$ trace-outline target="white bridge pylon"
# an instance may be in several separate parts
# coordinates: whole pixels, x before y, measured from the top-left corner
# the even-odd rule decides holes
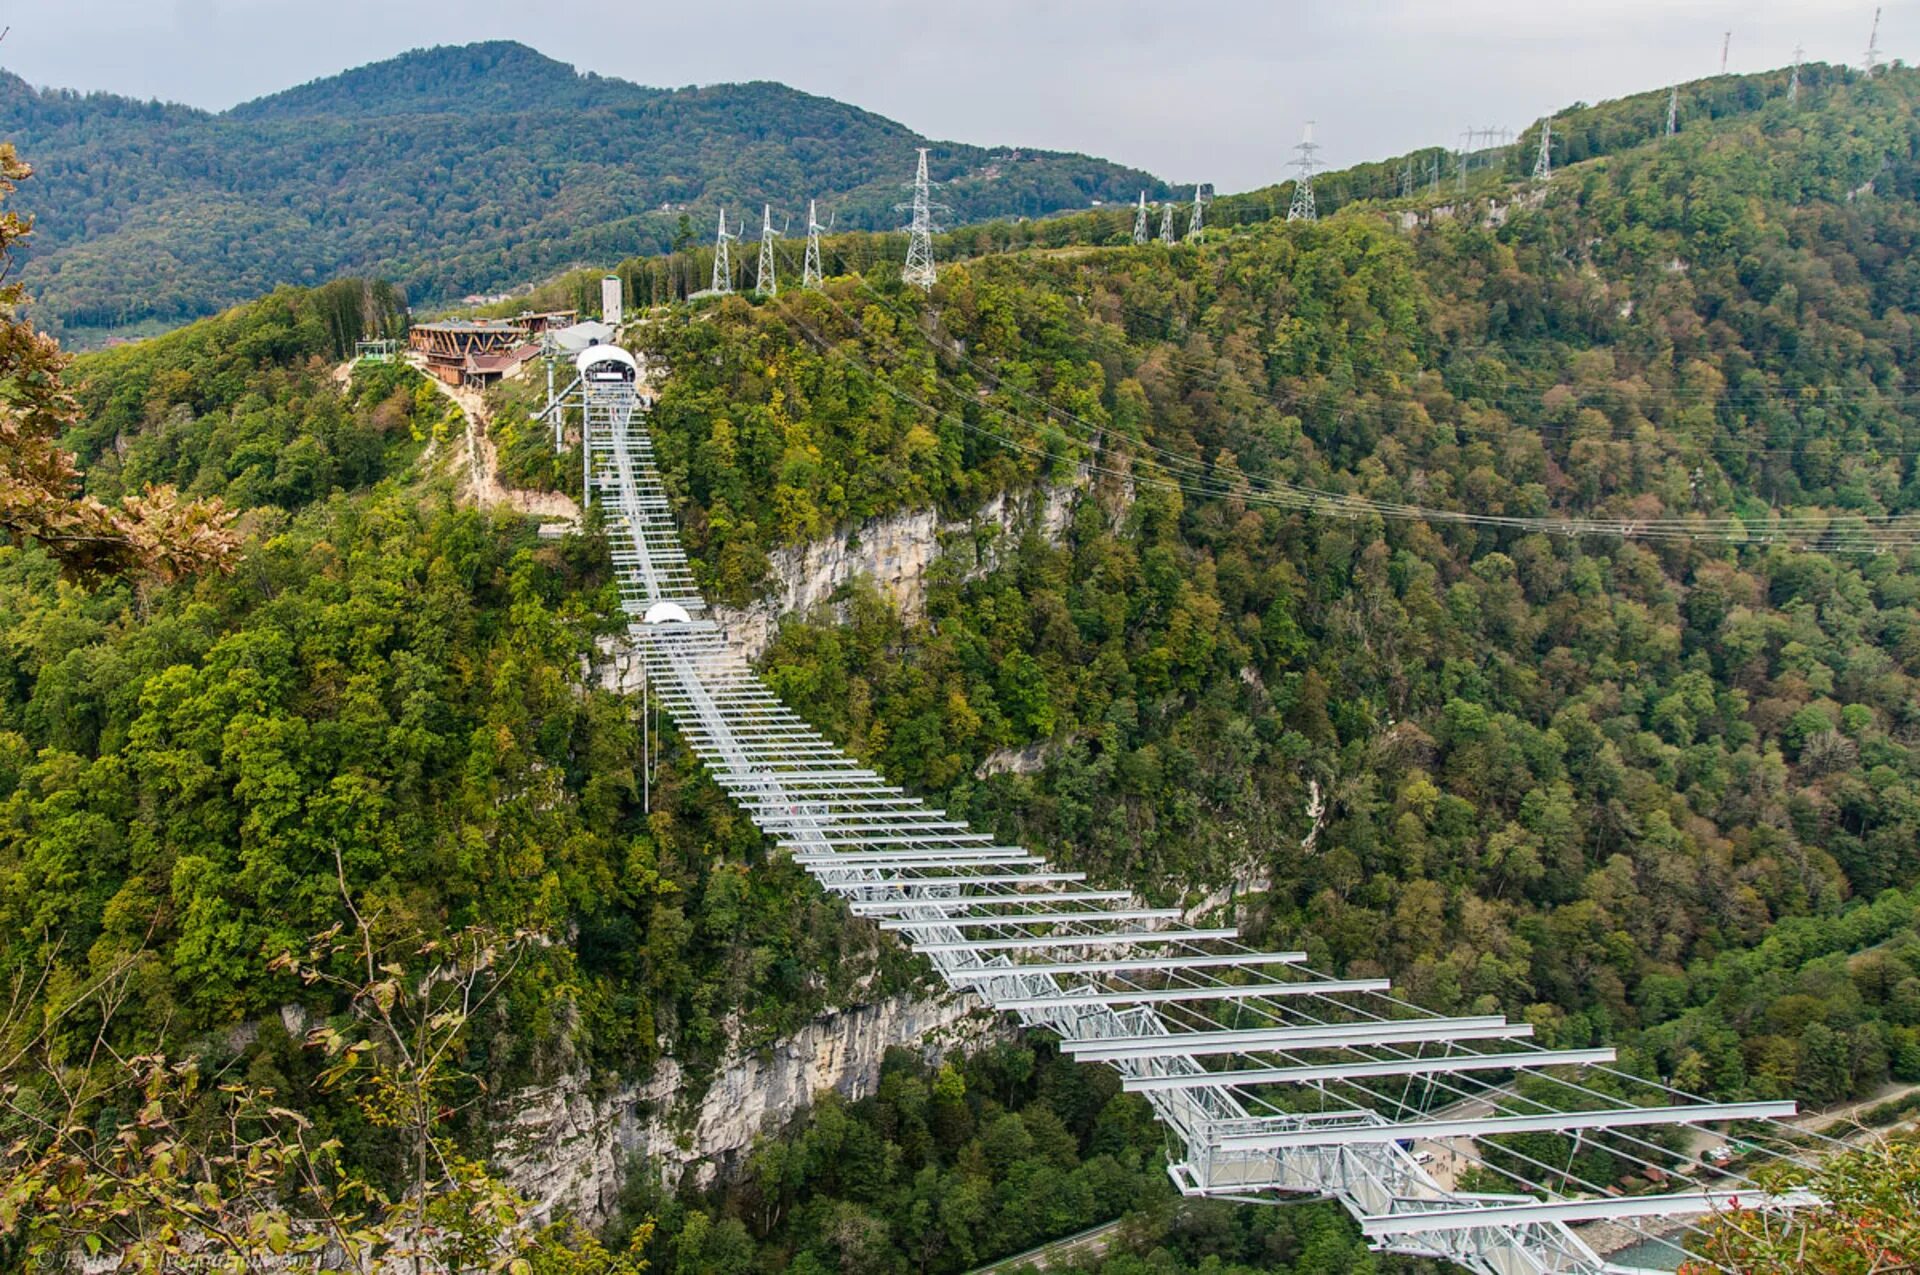
[[[584,445],[583,500],[603,505],[629,631],[649,688],[710,774],[769,837],[829,891],[925,956],[949,984],[1058,1037],[1067,1056],[1108,1065],[1149,1102],[1175,1139],[1169,1171],[1185,1194],[1251,1199],[1308,1194],[1340,1200],[1376,1248],[1443,1259],[1484,1275],[1619,1273],[1570,1227],[1595,1220],[1662,1235],[1731,1205],[1784,1209],[1810,1202],[1808,1195],[1771,1196],[1729,1174],[1703,1184],[1682,1172],[1692,1155],[1657,1140],[1664,1125],[1720,1142],[1714,1123],[1775,1121],[1795,1113],[1792,1102],[1706,1103],[1609,1071],[1607,1087],[1588,1088],[1573,1069],[1614,1061],[1611,1048],[1553,1049],[1532,1044],[1533,1027],[1497,1015],[1439,1016],[1392,997],[1386,979],[1330,977],[1308,969],[1304,952],[1258,952],[1239,942],[1235,929],[1187,925],[1177,909],[1145,907],[1126,891],[1102,889],[923,803],[847,755],[782,703],[722,637],[689,569],[652,451],[632,357],[609,346],[581,353],[575,378],[541,416],[577,423]],[[1688,1189],[1629,1197],[1508,1148],[1491,1152],[1477,1139],[1543,1130],[1604,1139],[1612,1152]],[[1455,1186],[1460,1162],[1513,1186],[1494,1193]],[[1653,1106],[1615,1095],[1638,1082]]]

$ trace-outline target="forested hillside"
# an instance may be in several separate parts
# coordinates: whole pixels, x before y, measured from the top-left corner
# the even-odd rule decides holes
[[[967,545],[932,569],[924,614],[906,619],[870,587],[783,626],[765,669],[794,707],[884,771],[992,831],[1158,900],[1191,901],[1233,881],[1253,932],[1343,974],[1384,973],[1434,1009],[1523,1015],[1549,1046],[1618,1042],[1627,1068],[1711,1095],[1834,1102],[1920,1081],[1920,559],[1910,536],[1789,526],[1920,513],[1912,245],[1920,235],[1920,76],[1897,70],[1872,81],[1822,75],[1793,107],[1769,78],[1672,140],[1647,137],[1645,98],[1569,112],[1569,132],[1605,142],[1542,189],[1478,173],[1479,195],[1346,207],[1312,225],[1241,213],[1202,246],[1113,246],[1111,218],[1061,218],[1046,244],[956,262],[926,298],[878,270],[813,292],[662,308],[640,338],[668,374],[651,426],[703,582],[734,602],[764,585],[772,551],[880,514],[930,506],[961,516],[995,493],[1047,482],[1082,493],[1061,537],[1028,536],[984,573]],[[473,924],[534,936],[526,960],[460,1039],[454,1146],[484,1156],[520,1084],[580,1073],[607,1091],[673,1057],[696,1092],[723,1053],[764,1043],[822,1009],[913,986],[922,969],[770,850],[668,736],[649,814],[640,809],[635,707],[582,672],[614,609],[598,527],[558,544],[461,504],[431,468],[459,432],[424,381],[372,367],[337,388],[330,366],[391,296],[355,283],[293,291],[75,368],[85,421],[72,440],[103,495],[160,478],[243,509],[244,557],[232,577],[74,587],[33,547],[0,551],[0,936],[58,1058],[157,1049],[271,1086],[380,1181],[397,1180],[392,1139],[334,1093],[294,1024],[351,1025],[340,990],[271,959],[360,910],[403,941],[445,941]],[[995,1045],[937,1067],[896,1056],[872,1099],[825,1105],[764,1140],[734,1180],[671,1198],[633,1172],[623,1215],[660,1271],[954,1271],[1131,1210],[1144,1215],[1106,1271],[1367,1270],[1355,1232],[1334,1210],[1175,1210],[1141,1101],[1034,1040]],[[1569,535],[1441,517],[1695,519],[1670,537]],[[1619,1181],[1605,1149],[1538,1133],[1531,1154]],[[1300,506],[1305,489],[1372,501],[1333,517]],[[102,1029],[99,984],[128,977],[137,990]],[[994,758],[1031,746],[1044,768],[1009,774]],[[845,237],[841,265],[885,242]]]
[[[171,105],[37,88],[0,72],[0,132],[31,157],[40,175],[22,198],[39,221],[26,272],[44,322],[84,343],[110,330],[178,324],[286,284],[317,284],[347,271],[383,275],[420,303],[510,288],[561,268],[708,237],[721,204],[740,214],[770,201],[780,218],[801,218],[811,197],[843,227],[892,225],[901,183],[912,176],[915,145],[932,145],[931,167],[958,219],[1049,213],[1162,189],[1148,175],[1085,156],[928,142],[901,125],[853,107],[767,82],[666,90],[576,72],[519,44],[501,42],[421,50],[214,114]]]
[[[1019,253],[950,266],[927,302],[886,282],[663,318],[647,339],[675,373],[654,419],[708,577],[719,594],[750,592],[764,549],[840,520],[930,500],[963,511],[997,484],[1066,479],[1090,466],[1089,493],[1062,544],[1028,539],[1009,567],[976,580],[939,574],[919,622],[856,590],[839,611],[788,623],[768,660],[770,680],[803,712],[886,771],[990,828],[1167,901],[1240,874],[1256,931],[1348,973],[1388,972],[1424,1004],[1527,1017],[1554,1046],[1622,1041],[1635,1067],[1706,1094],[1832,1102],[1920,1079],[1920,755],[1920,564],[1908,538],[1880,552],[1828,554],[1767,530],[1774,513],[1904,515],[1919,507],[1909,247],[1916,235],[1914,77],[1830,85],[1817,109],[1773,101],[1728,123],[1570,169],[1543,192],[1499,192],[1504,222],[1461,207],[1407,232],[1361,210],[1314,225],[1255,223],[1213,246]],[[1702,518],[1701,537],[1646,543],[1377,517],[1323,518],[1287,507],[1284,484],[1476,514]],[[1044,748],[1040,775],[975,774],[997,749]],[[913,1226],[907,1206],[877,1195],[862,1206],[899,1236]],[[1745,520],[1728,544],[1703,521],[1722,514]],[[1572,1148],[1545,1137],[1534,1153],[1559,1164]]]

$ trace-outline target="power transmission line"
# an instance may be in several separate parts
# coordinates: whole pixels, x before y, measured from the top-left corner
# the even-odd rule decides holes
[[[1150,236],[1149,232],[1147,208],[1144,191],[1141,190],[1134,220],[1132,234],[1132,242],[1136,245],[1142,245],[1148,242]]]
[[[1132,440],[1169,466],[1169,477],[1159,478],[1133,470],[1122,471],[1088,462],[1090,472],[1168,488],[1209,499],[1232,495],[1247,502],[1350,519],[1367,515],[1392,520],[1463,524],[1565,535],[1593,535],[1649,541],[1707,541],[1741,544],[1782,543],[1822,547],[1835,552],[1868,552],[1920,546],[1920,525],[1910,516],[1853,518],[1863,527],[1835,526],[1837,519],[1824,516],[1775,517],[1754,527],[1738,516],[1634,519],[1578,517],[1565,519],[1441,509],[1387,501],[1278,480],[1255,480],[1257,487],[1228,481],[1201,461],[1141,440]],[[858,367],[883,390],[972,432],[1037,458],[1052,460],[1052,452],[945,411],[906,392],[801,325],[820,351]],[[832,302],[848,323],[864,335],[871,335],[859,320]],[[986,409],[1016,425],[1025,423],[1004,409],[986,403]],[[1098,434],[1092,439],[1074,439],[1084,445],[1097,446]],[[1053,414],[1077,421],[1072,413],[1050,409]],[[1875,529],[1893,533],[1889,539],[1873,535]]]
[[[770,203],[763,206],[763,226],[760,238],[760,248],[755,280],[755,292],[768,297],[776,296],[778,292],[777,276],[774,259],[774,238],[770,221]]]
[[[919,148],[916,175],[912,185],[913,197],[910,203],[896,205],[896,211],[911,211],[908,254],[902,272],[903,282],[929,292],[938,279],[931,241],[934,230],[933,213],[936,207],[930,200],[931,183],[928,175],[927,148]]]
[[[1298,157],[1293,163],[1298,172],[1294,193],[1287,217],[1288,221],[1317,221],[1317,212],[1313,182],[1315,167],[1314,153],[1319,149],[1312,139],[1313,121],[1308,121],[1304,128],[1302,140],[1295,148]]]
[[[729,242],[735,237],[728,232],[724,207],[720,210],[714,262],[710,290],[717,293],[730,293],[732,289]]]
[[[1449,393],[1464,397],[1469,394],[1509,411],[1538,407],[1543,399],[1539,392],[1496,392],[1489,395],[1470,378],[1464,384],[1456,374],[1439,368],[1425,369],[1445,381]],[[1653,395],[1677,404],[1709,401],[1729,406],[1788,401],[1798,396],[1793,393],[1753,395],[1720,394],[1697,396],[1666,389]],[[1299,412],[1311,406],[1314,396],[1298,392],[1286,393],[1263,392],[1240,383],[1235,390],[1272,403],[1286,411]],[[1736,451],[1744,455],[1799,455],[1804,447],[1766,448],[1720,440],[1709,442],[1695,439],[1691,444],[1717,452]],[[1388,405],[1367,406],[1354,402],[1342,407],[1337,424],[1362,416],[1388,423],[1391,419]],[[1186,367],[1209,384],[1227,388],[1208,364],[1173,356],[1171,364]],[[1120,304],[1120,310],[1140,319],[1164,325],[1171,324],[1167,317]],[[1876,454],[1884,456],[1920,455],[1920,449],[1889,448],[1877,440],[1869,444]],[[1542,422],[1529,426],[1547,437],[1570,433],[1574,427]],[[1852,395],[1837,398],[1830,386],[1822,391],[1821,402],[1856,401]],[[1405,388],[1383,382],[1374,389],[1396,390]],[[1920,515],[1898,515],[1895,519],[1920,520]],[[863,281],[863,285],[879,300],[886,300]],[[1890,404],[1906,400],[1873,396]],[[1164,339],[1176,339],[1174,332],[1168,330]],[[1047,412],[1056,413],[1061,409],[1046,405]],[[1349,388],[1357,394],[1363,387],[1356,384]],[[975,370],[988,372],[975,362]],[[1509,344],[1502,349],[1519,348]]]
[[[820,256],[820,233],[823,228],[817,221],[815,200],[809,200],[807,239],[802,274],[802,288],[819,288],[822,278]]]

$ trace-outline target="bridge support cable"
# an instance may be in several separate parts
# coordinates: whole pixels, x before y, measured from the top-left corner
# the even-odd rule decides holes
[[[1494,1014],[1447,1018],[1391,997],[1386,979],[1339,979],[1305,969],[1306,953],[1251,951],[1232,928],[1187,925],[1178,909],[1145,907],[1126,891],[1086,889],[1084,873],[1055,870],[1044,857],[972,830],[848,756],[777,699],[712,621],[681,546],[633,380],[597,379],[584,363],[576,392],[584,436],[586,496],[603,506],[630,637],[648,688],[710,775],[759,827],[825,888],[920,952],[950,985],[1059,1038],[1064,1054],[1110,1066],[1150,1103],[1177,1145],[1168,1170],[1183,1193],[1239,1198],[1303,1193],[1339,1199],[1378,1247],[1448,1260],[1485,1275],[1617,1272],[1571,1228],[1582,1221],[1679,1228],[1734,1201],[1791,1208],[1805,1198],[1768,1196],[1724,1170],[1704,1189],[1684,1174],[1686,1157],[1626,1131],[1653,1126],[1690,1128],[1711,1141],[1725,1122],[1776,1121],[1792,1113],[1792,1104],[1675,1102],[1660,1085],[1648,1104],[1578,1085],[1569,1068],[1612,1061],[1611,1049],[1551,1049],[1531,1043],[1532,1027]],[[1666,1176],[1686,1191],[1615,1199],[1604,1184],[1581,1183],[1591,1196],[1571,1199],[1540,1184],[1578,1182],[1559,1168],[1530,1180],[1520,1166],[1538,1163],[1508,1145],[1479,1142],[1505,1133],[1580,1130],[1606,1137],[1609,1151],[1632,1164],[1667,1155]],[[1467,1191],[1433,1169],[1424,1145],[1514,1184],[1514,1193]],[[1564,1112],[1537,1096],[1565,1092]],[[1406,1082],[1397,1095],[1374,1082]]]

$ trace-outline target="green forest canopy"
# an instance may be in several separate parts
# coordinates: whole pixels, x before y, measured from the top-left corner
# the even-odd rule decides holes
[[[1913,380],[1914,76],[1829,85],[1798,113],[1776,98],[1662,145],[1622,149],[1572,169],[1500,225],[1456,215],[1404,234],[1361,209],[1311,226],[1252,221],[1209,246],[1024,251],[950,266],[931,299],[848,279],[822,295],[667,312],[645,338],[672,373],[652,422],[699,572],[718,596],[751,597],[774,549],[858,519],[928,504],[963,514],[995,492],[1130,466],[1135,484],[1091,477],[1064,537],[954,547],[913,619],[856,587],[839,613],[789,619],[765,666],[794,707],[884,771],[988,828],[1163,901],[1251,872],[1251,930],[1347,974],[1387,973],[1433,1008],[1524,1015],[1550,1045],[1619,1042],[1627,1066],[1713,1095],[1833,1101],[1920,1078],[1919,563],[1913,550],[1835,557],[1787,545],[1651,544],[1312,517],[1250,498],[1276,480],[1439,506],[1528,512],[1916,510]],[[671,748],[647,818],[637,807],[632,707],[578,672],[613,610],[597,538],[542,545],[521,522],[460,507],[418,467],[446,409],[404,370],[365,369],[342,394],[326,377],[365,289],[287,291],[164,339],[82,361],[83,452],[103,493],[153,474],[246,508],[247,561],[233,578],[140,590],[62,586],[33,549],[0,549],[0,925],[8,970],[49,970],[53,1006],[111,960],[138,959],[144,1012],[123,1023],[131,1042],[192,1049],[267,1077],[338,1126],[275,1010],[338,1008],[266,970],[260,953],[338,919],[334,850],[356,891],[427,933],[476,920],[556,934],[465,1060],[497,1093],[579,1066],[604,1084],[645,1075],[664,1049],[700,1080],[730,1043],[758,1043],[853,995],[911,986],[920,967],[823,899]],[[772,1142],[739,1188],[660,1210],[660,1260],[726,1243],[748,1263],[871,1242],[883,1265],[966,1262],[1094,1216],[1101,1186],[1147,1170],[1130,1110],[1026,1048],[1029,1080],[967,1062],[954,1082],[901,1064],[854,1131],[830,1109]],[[853,1139],[900,1167],[857,1180],[765,1166]],[[1037,1221],[993,1202],[1013,1173],[1057,1174],[1059,1216]],[[1230,1262],[1352,1244],[1304,1229],[1220,1240]],[[933,1188],[983,1199],[977,1218],[915,1214]],[[983,766],[1000,749],[1034,744],[1047,759],[1036,776]],[[1175,456],[1222,480],[1168,489]],[[1307,784],[1330,802],[1308,849]],[[484,1147],[498,1107],[471,1114],[468,1138]]]

